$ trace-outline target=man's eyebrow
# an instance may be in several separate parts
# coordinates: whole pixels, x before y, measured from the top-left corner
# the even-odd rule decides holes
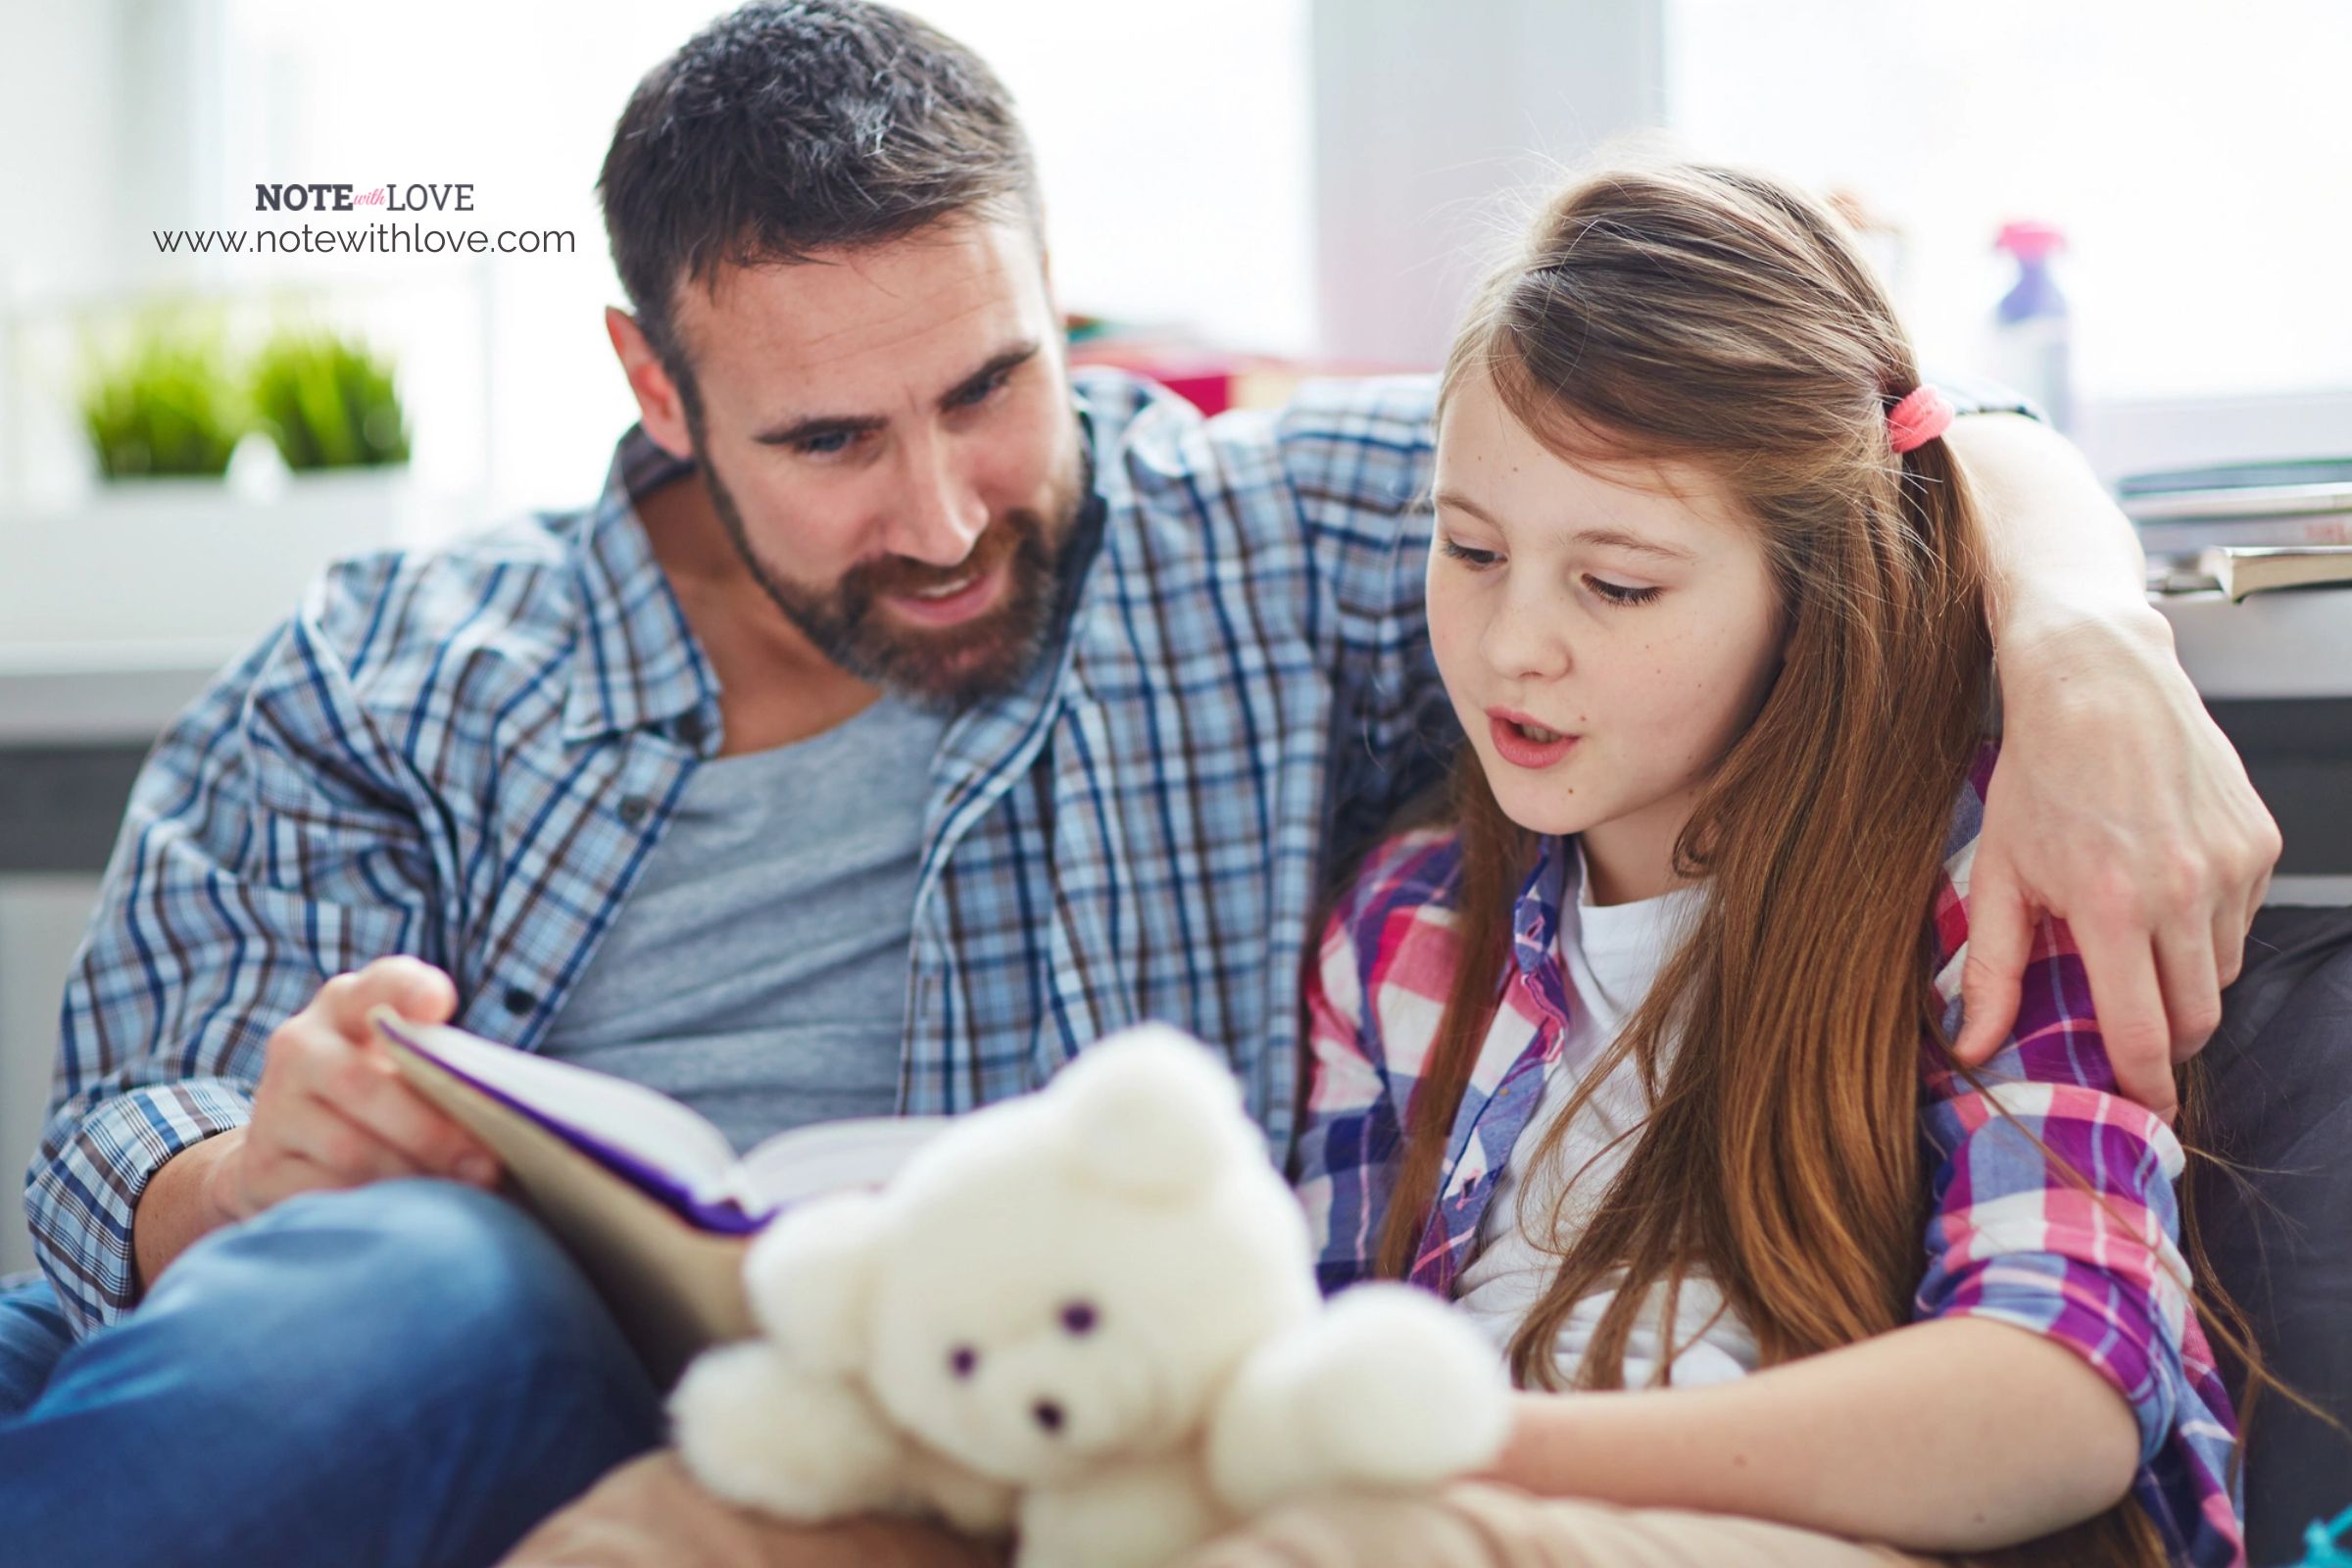
[[[942,408],[952,406],[977,393],[988,383],[1032,359],[1040,352],[1041,344],[1035,339],[1009,347],[994,356],[979,368],[955,386],[940,400]]]
[[[753,439],[759,444],[774,446],[794,446],[833,436],[855,436],[878,431],[888,424],[887,416],[819,416],[807,417],[756,434]]]
[[[753,439],[761,445],[792,446],[832,437],[854,437],[881,430],[889,424],[887,416],[808,416],[756,434]],[[988,382],[1037,356],[1042,346],[1034,340],[1004,349],[943,395],[939,402],[944,409],[979,391]]]
[[[1616,528],[1587,527],[1575,531],[1571,536],[1581,543],[1615,548],[1676,562],[1689,563],[1696,559],[1691,552]],[[1441,491],[1434,498],[1437,508],[1460,511],[1497,529],[1503,527],[1490,513],[1458,492]]]

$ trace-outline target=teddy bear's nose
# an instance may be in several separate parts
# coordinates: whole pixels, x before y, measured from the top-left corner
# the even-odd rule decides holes
[[[1049,1433],[1058,1433],[1064,1423],[1064,1415],[1061,1406],[1051,1400],[1039,1400],[1032,1407],[1033,1416],[1039,1426]]]

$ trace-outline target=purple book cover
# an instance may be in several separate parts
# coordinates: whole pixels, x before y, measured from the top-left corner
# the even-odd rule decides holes
[[[773,1216],[749,1214],[735,1200],[699,1200],[677,1176],[473,1075],[448,1060],[396,1016],[380,1015],[373,1021],[383,1033],[493,1101],[553,1133],[679,1216],[695,1229],[723,1236],[747,1236],[762,1230]]]

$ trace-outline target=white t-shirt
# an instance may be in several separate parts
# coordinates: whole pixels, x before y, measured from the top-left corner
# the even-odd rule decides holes
[[[1456,1301],[1498,1346],[1506,1346],[1555,1277],[1566,1244],[1579,1234],[1632,1148],[1633,1138],[1609,1146],[1645,1118],[1647,1103],[1637,1064],[1627,1059],[1596,1089],[1541,1173],[1530,1166],[1548,1130],[1596,1059],[1642,1002],[1703,895],[1692,887],[1623,905],[1597,907],[1589,902],[1589,882],[1580,843],[1567,874],[1557,939],[1573,991],[1570,1027],[1526,1129],[1515,1142],[1481,1223],[1480,1250],[1457,1280]],[[1725,1382],[1755,1370],[1759,1359],[1752,1334],[1723,1306],[1721,1295],[1702,1275],[1685,1279],[1678,1302],[1674,1387]],[[1653,1386],[1665,1341],[1661,1288],[1629,1337],[1622,1374],[1626,1389]],[[1564,1382],[1573,1380],[1615,1286],[1615,1280],[1579,1301],[1558,1337],[1555,1354]],[[1535,1240],[1550,1226],[1565,1185],[1568,1202],[1558,1210],[1559,1238],[1546,1247]]]

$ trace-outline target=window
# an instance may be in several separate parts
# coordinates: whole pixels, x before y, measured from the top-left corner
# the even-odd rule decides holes
[[[469,181],[476,186],[477,224],[570,230],[578,254],[454,262],[403,257],[362,266],[335,259],[335,275],[396,297],[463,277],[456,295],[402,319],[403,357],[435,380],[415,390],[418,464],[478,468],[493,508],[582,502],[600,485],[611,443],[633,414],[599,317],[604,304],[622,302],[606,251],[593,186],[614,121],[638,78],[722,8],[710,1],[481,6],[473,0],[418,0],[386,25],[291,0],[228,0],[217,223],[251,224],[255,179]],[[1040,154],[1055,282],[1064,308],[1188,326],[1222,343],[1282,353],[1304,347],[1310,334],[1305,0],[1196,0],[1182,7],[1104,6],[1092,0],[912,0],[911,9],[988,58],[1015,95]],[[257,282],[292,270],[274,257],[240,270]]]

